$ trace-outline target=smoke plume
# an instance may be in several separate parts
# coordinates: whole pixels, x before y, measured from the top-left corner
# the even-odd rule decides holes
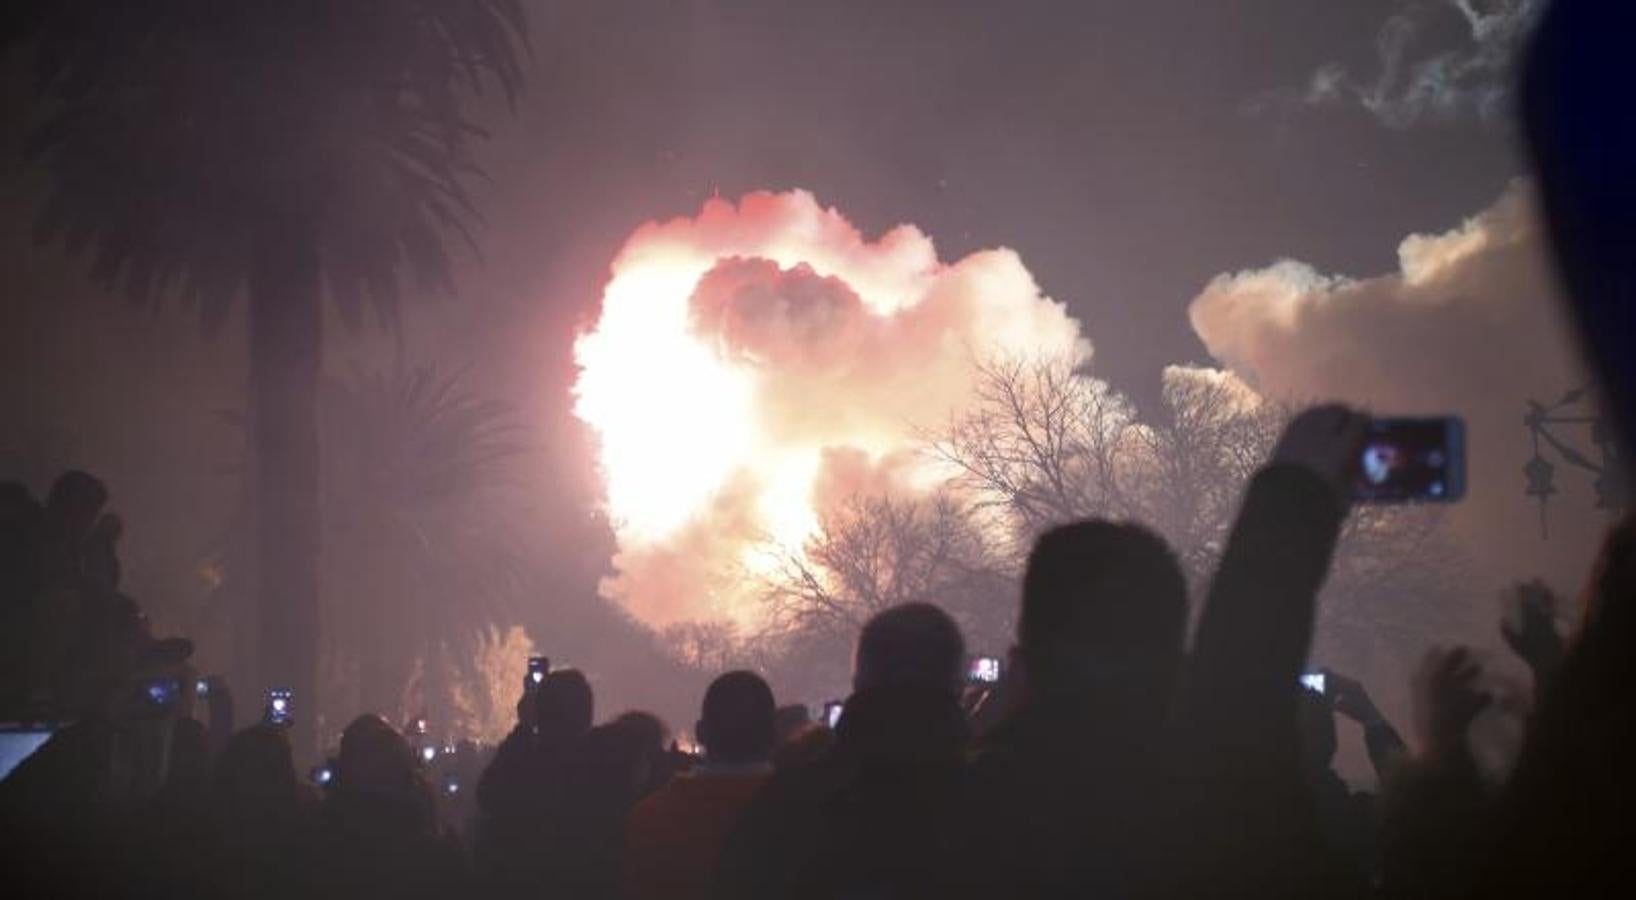
[[[1444,122],[1470,117],[1487,122],[1501,121],[1507,110],[1519,52],[1543,13],[1545,0],[1443,0],[1435,4],[1418,1],[1399,3],[1398,8],[1383,24],[1375,37],[1376,69],[1364,75],[1334,61],[1317,68],[1301,91],[1283,91],[1258,99],[1251,108],[1300,106],[1315,107],[1355,104],[1390,128],[1406,128],[1423,121]],[[1457,21],[1465,36],[1457,46],[1433,50],[1427,33]]]
[[[1359,279],[1322,275],[1306,264],[1284,260],[1266,268],[1217,276],[1190,305],[1191,324],[1212,355],[1264,394],[1296,400],[1336,398],[1362,404],[1379,414],[1460,414],[1468,422],[1469,498],[1452,512],[1451,526],[1479,565],[1478,577],[1494,583],[1536,574],[1552,575],[1565,589],[1576,588],[1605,519],[1593,512],[1588,478],[1565,471],[1557,479],[1564,492],[1553,499],[1550,540],[1542,540],[1537,506],[1525,493],[1521,469],[1533,450],[1522,420],[1528,398],[1549,402],[1588,380],[1561,315],[1532,187],[1518,180],[1489,208],[1446,233],[1408,236],[1399,246],[1400,271]],[[1573,436],[1584,447],[1587,434]]]
[[[603,591],[649,624],[724,618],[748,625],[758,618],[751,583],[767,542],[797,548],[815,529],[824,505],[861,485],[928,486],[938,479],[916,455],[921,427],[936,427],[972,401],[975,367],[982,359],[1088,352],[1077,322],[1042,292],[1014,251],[984,250],[949,264],[939,260],[931,240],[912,225],[901,225],[872,241],[805,191],[749,194],[736,204],[713,198],[693,217],[643,225],[632,234],[614,261],[597,323],[576,341],[576,413],[595,433],[618,550]]]
[[[767,572],[767,547],[800,548],[824,515],[854,495],[927,491],[946,477],[920,453],[926,434],[973,407],[978,364],[998,357],[1048,359],[1089,353],[1078,323],[1040,290],[1015,252],[999,248],[944,264],[927,236],[906,224],[872,240],[803,191],[709,201],[696,216],[638,227],[614,261],[597,323],[576,342],[576,412],[594,431],[618,548],[602,591],[650,625],[712,619],[757,623],[756,576]],[[1398,271],[1365,278],[1331,277],[1293,260],[1215,278],[1189,306],[1192,326],[1224,371],[1172,366],[1165,373],[1167,391],[1226,378],[1248,407],[1264,396],[1293,403],[1341,398],[1383,414],[1459,414],[1468,422],[1470,496],[1448,517],[1452,536],[1478,566],[1481,587],[1542,573],[1569,590],[1583,574],[1604,519],[1593,511],[1589,480],[1564,471],[1551,515],[1552,537],[1541,539],[1538,507],[1525,493],[1521,470],[1533,449],[1521,419],[1528,399],[1551,400],[1588,380],[1560,318],[1531,187],[1517,181],[1490,207],[1449,232],[1404,238]]]

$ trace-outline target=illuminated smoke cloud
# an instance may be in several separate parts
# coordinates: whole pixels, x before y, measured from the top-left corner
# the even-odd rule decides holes
[[[619,542],[612,576],[602,590],[649,624],[711,618],[756,621],[752,582],[765,540],[798,547],[817,525],[816,501],[848,484],[889,480],[895,487],[930,487],[938,478],[915,458],[919,428],[937,427],[971,401],[976,363],[982,359],[1089,352],[1076,321],[1041,291],[1015,252],[1003,249],[980,251],[953,263],[939,262],[931,239],[909,224],[868,241],[836,210],[823,208],[806,192],[748,194],[737,204],[713,199],[694,217],[644,225],[631,235],[613,264],[598,322],[576,341],[576,413],[596,433],[608,512]]]
[[[1452,523],[1479,566],[1476,579],[1500,582],[1537,573],[1553,574],[1564,588],[1576,588],[1603,520],[1592,513],[1587,478],[1564,473],[1550,541],[1541,541],[1537,508],[1525,494],[1521,468],[1532,452],[1522,418],[1528,397],[1549,401],[1588,381],[1562,319],[1532,188],[1519,180],[1488,209],[1442,235],[1411,235],[1400,244],[1398,272],[1360,279],[1325,276],[1303,263],[1284,261],[1262,269],[1217,276],[1190,305],[1191,324],[1212,355],[1263,393],[1296,401],[1335,398],[1362,404],[1379,413],[1422,414],[1457,412],[1467,419],[1471,485],[1468,501],[1455,510]]]

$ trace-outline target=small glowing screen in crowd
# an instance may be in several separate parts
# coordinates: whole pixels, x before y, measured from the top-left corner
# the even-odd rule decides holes
[[[968,680],[973,683],[984,684],[995,684],[1000,680],[1001,670],[1001,662],[997,657],[983,656],[972,659],[968,671]]]

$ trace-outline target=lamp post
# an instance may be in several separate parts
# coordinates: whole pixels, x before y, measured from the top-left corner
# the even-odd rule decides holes
[[[1533,457],[1522,467],[1526,482],[1525,493],[1539,502],[1542,537],[1548,537],[1546,507],[1548,498],[1557,491],[1554,481],[1556,466],[1545,456],[1549,452],[1568,464],[1590,473],[1597,496],[1596,508],[1612,511],[1622,510],[1626,503],[1627,488],[1612,427],[1599,411],[1582,411],[1585,388],[1577,388],[1569,391],[1553,404],[1548,406],[1536,400],[1529,399],[1523,425],[1529,429],[1533,447]],[[1598,461],[1575,447],[1564,434],[1570,431],[1584,430],[1597,449]]]

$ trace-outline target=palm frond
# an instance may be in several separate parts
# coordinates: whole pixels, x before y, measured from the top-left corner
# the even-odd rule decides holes
[[[416,648],[445,647],[444,657],[460,679],[471,681],[482,674],[469,666],[487,629],[509,625],[534,579],[533,564],[521,540],[529,531],[518,519],[510,489],[512,467],[534,447],[506,407],[480,399],[465,388],[465,369],[446,371],[428,366],[390,372],[363,372],[327,384],[323,396],[326,463],[323,498],[326,555],[324,585],[327,620],[333,625],[331,651],[393,670],[399,684],[415,656],[381,650],[383,642]]]
[[[496,82],[513,105],[522,85],[527,19],[515,0],[375,0],[228,4],[175,0],[60,0],[31,8],[24,41],[33,54],[37,106],[26,152],[53,177],[35,223],[35,238],[87,258],[95,281],[146,306],[176,295],[196,307],[207,331],[219,326],[243,283],[266,220],[306,222],[321,256],[330,293],[348,326],[359,326],[365,296],[383,326],[395,327],[403,274],[425,291],[451,292],[453,266],[441,240],[450,231],[475,248],[470,229],[480,222],[463,184],[480,175],[467,146],[484,133],[461,114],[466,97]]]

